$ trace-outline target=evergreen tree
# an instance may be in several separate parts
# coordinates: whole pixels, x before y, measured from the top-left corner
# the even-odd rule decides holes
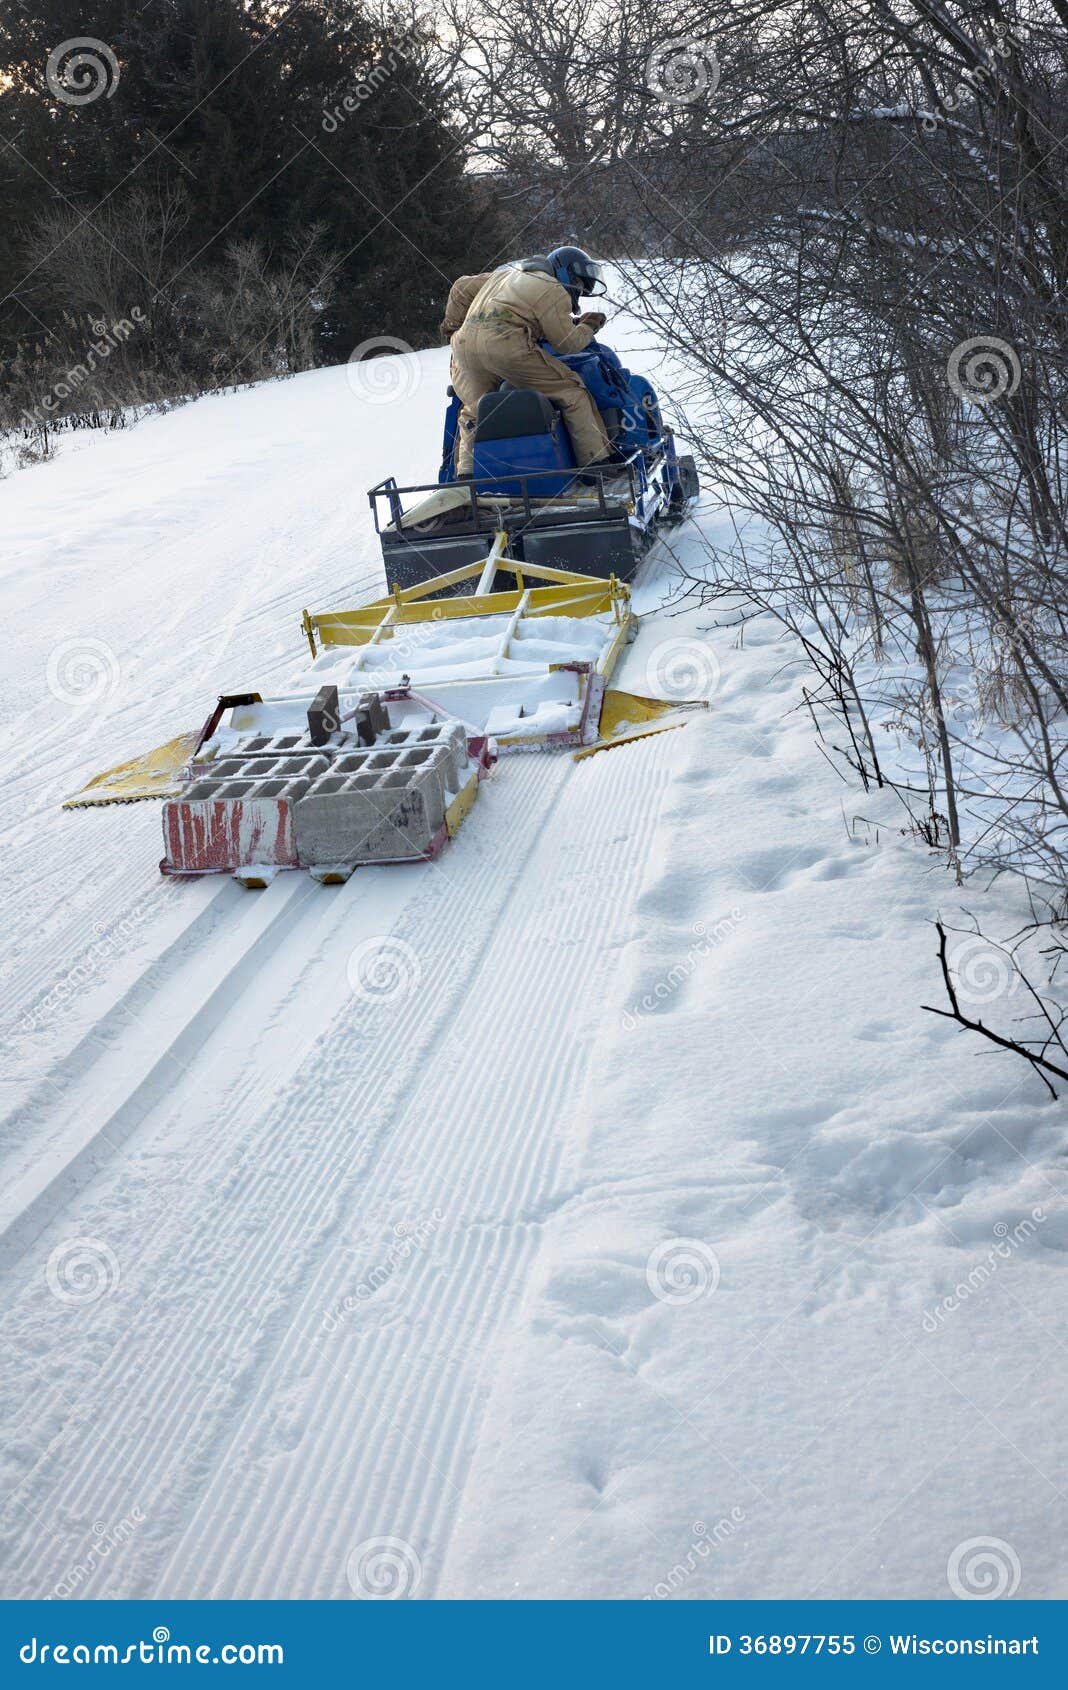
[[[465,151],[450,123],[450,89],[434,82],[402,34],[374,23],[362,0],[313,0],[288,10],[267,0],[97,0],[89,16],[80,0],[22,0],[0,13],[0,191],[4,201],[0,246],[0,357],[58,325],[66,312],[107,303],[84,297],[92,252],[108,253],[109,282],[118,274],[131,302],[151,291],[153,335],[171,331],[195,361],[214,327],[203,319],[206,277],[221,278],[237,246],[252,244],[263,262],[241,266],[243,279],[292,269],[293,253],[318,234],[315,298],[317,357],[337,362],[363,341],[383,334],[426,345],[450,280],[493,254],[501,243],[493,212],[465,171]],[[78,64],[57,49],[90,33],[101,45]]]

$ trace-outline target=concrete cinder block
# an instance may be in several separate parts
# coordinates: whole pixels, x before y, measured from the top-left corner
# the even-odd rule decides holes
[[[324,685],[317,693],[308,710],[308,733],[311,743],[317,747],[324,746],[341,727],[338,688],[332,685]]]
[[[309,866],[425,857],[444,824],[448,755],[444,747],[433,748],[427,760],[407,767],[397,760],[383,769],[321,777],[293,807],[295,843],[300,863]]]
[[[166,865],[172,872],[229,872],[249,865],[297,866],[291,808],[330,767],[330,760],[321,754],[294,755],[291,751],[275,748],[244,757],[226,757],[204,765],[179,797],[164,804],[163,825]]]
[[[182,797],[164,803],[163,824],[166,866],[174,872],[197,873],[228,871],[252,864],[273,864],[277,866],[297,866],[291,807],[286,799],[252,798],[194,799]]]
[[[198,765],[186,790],[164,808],[165,865],[175,872],[236,870],[254,864],[310,867],[424,857],[440,843],[447,804],[461,789],[467,774],[467,737],[463,723],[449,719],[410,729],[391,729],[378,695],[364,695],[359,704],[368,709],[362,732],[381,719],[373,744],[361,743],[359,731],[339,731],[317,747],[309,732],[245,737],[213,761]]]
[[[462,723],[451,718],[428,726],[405,730],[393,730],[379,741],[381,753],[397,756],[413,752],[421,752],[429,748],[446,748],[449,758],[450,774],[449,789],[455,793],[462,784],[467,763],[467,734]]]

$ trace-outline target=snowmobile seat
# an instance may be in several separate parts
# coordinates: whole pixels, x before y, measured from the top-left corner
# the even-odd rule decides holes
[[[475,442],[518,438],[551,431],[559,410],[548,397],[534,390],[519,389],[506,385],[479,400],[475,438]]]
[[[541,393],[530,389],[503,388],[485,395],[479,402],[474,439],[473,474],[476,482],[489,481],[494,485],[484,488],[512,497],[521,497],[524,489],[519,477],[534,476],[526,485],[531,497],[550,497],[562,493],[572,482],[576,461],[560,409]]]
[[[591,392],[591,396],[596,404],[610,441],[615,441],[624,427],[624,413],[621,406],[600,404],[598,395]],[[509,392],[520,391],[506,379],[499,384],[498,392]],[[557,409],[563,411],[558,401],[552,398],[549,402]]]

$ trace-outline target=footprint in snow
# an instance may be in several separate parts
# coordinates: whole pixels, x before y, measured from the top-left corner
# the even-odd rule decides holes
[[[736,872],[752,890],[760,892],[776,891],[787,884],[789,880],[824,858],[824,849],[817,845],[794,846],[787,844],[753,852],[741,858],[733,865]]]
[[[846,853],[828,852],[823,846],[814,844],[797,848],[787,845],[751,853],[734,865],[736,871],[754,891],[771,892],[787,889],[798,884],[823,882],[851,878],[868,871],[876,858],[876,853],[864,850],[862,846],[850,847]]]
[[[875,1019],[862,1024],[855,1032],[855,1037],[866,1042],[881,1043],[901,1043],[913,1041],[917,1035],[917,1028],[887,1019]]]

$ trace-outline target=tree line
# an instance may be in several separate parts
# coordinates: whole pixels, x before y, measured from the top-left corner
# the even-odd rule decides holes
[[[495,200],[468,170],[469,150],[454,117],[447,60],[426,51],[426,22],[395,7],[315,0],[283,6],[264,0],[101,0],[92,10],[92,40],[78,0],[27,0],[0,12],[0,184],[4,214],[0,254],[0,427],[21,428],[30,448],[61,422],[115,420],[123,407],[343,359],[370,337],[392,336],[425,345],[440,315],[441,295],[474,248],[493,250],[504,239]]]

